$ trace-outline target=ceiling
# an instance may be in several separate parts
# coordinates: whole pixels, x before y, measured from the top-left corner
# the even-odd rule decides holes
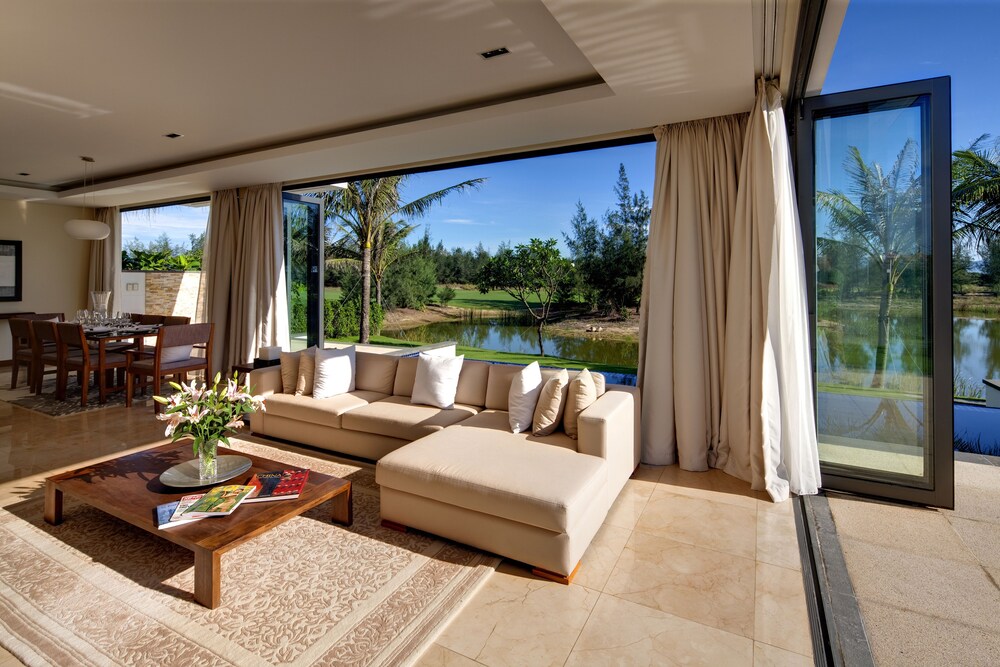
[[[125,205],[196,196],[218,189],[267,182],[297,183],[635,134],[660,124],[749,110],[762,58],[778,73],[794,56],[785,26],[794,26],[799,2],[744,0],[5,0],[0,38],[0,197],[82,204]],[[84,155],[93,157],[97,187],[82,188]],[[761,26],[775,25],[774,55],[762,54]],[[479,53],[502,46],[510,54],[485,61]],[[763,21],[777,6],[778,16]]]

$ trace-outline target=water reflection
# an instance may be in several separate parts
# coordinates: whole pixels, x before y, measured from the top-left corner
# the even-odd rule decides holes
[[[538,354],[537,331],[533,326],[505,325],[491,319],[478,322],[439,322],[403,330],[386,330],[385,334],[394,338],[427,343],[433,343],[454,340],[463,345],[497,351],[527,354]],[[546,331],[543,335],[545,350],[547,355],[586,362],[631,367],[635,367],[638,357],[638,342],[602,339],[594,337],[560,336]]]

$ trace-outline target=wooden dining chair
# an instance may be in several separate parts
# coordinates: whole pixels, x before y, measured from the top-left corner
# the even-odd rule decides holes
[[[134,323],[145,325],[156,325],[163,324],[164,315],[150,314],[133,314],[131,318]]]
[[[163,317],[163,324],[169,326],[184,324],[189,324],[191,318],[186,316],[176,316],[171,315]]]
[[[11,389],[16,388],[21,364],[25,364],[27,373],[26,383],[29,389],[33,388],[33,373],[36,365],[35,352],[31,340],[32,335],[30,322],[34,320],[50,320],[63,321],[64,317],[63,313],[46,313],[42,314],[25,314],[9,320],[12,347],[11,352]]]
[[[29,322],[31,327],[31,339],[35,364],[32,390],[34,394],[41,394],[44,375],[48,373],[58,373],[59,361],[57,323],[49,320],[34,320]],[[45,371],[46,367],[52,367],[51,371]]]
[[[131,407],[133,394],[137,380],[145,386],[147,377],[152,379],[153,391],[158,392],[164,378],[172,376],[179,382],[186,380],[187,373],[203,370],[207,380],[211,377],[211,360],[214,330],[214,324],[209,323],[164,326],[160,328],[152,357],[140,351],[130,351],[126,353],[129,358],[126,367],[126,406]],[[154,403],[154,412],[160,412],[162,406],[158,403]],[[204,356],[195,356],[195,350],[204,351]]]
[[[91,371],[94,374],[99,393],[99,402],[103,405],[106,401],[108,389],[117,388],[110,382],[115,368],[125,368],[127,359],[125,354],[105,350],[103,355],[89,346],[83,326],[75,323],[58,323],[57,328],[59,343],[59,365],[57,387],[57,398],[64,400],[68,382],[68,374],[71,369],[79,372],[81,387],[81,407],[86,407],[88,398],[88,390]]]

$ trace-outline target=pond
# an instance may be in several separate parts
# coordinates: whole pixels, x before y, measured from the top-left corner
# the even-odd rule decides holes
[[[430,343],[454,340],[463,345],[499,351],[537,355],[537,335],[534,327],[508,324],[497,320],[486,319],[478,322],[439,322],[403,330],[386,330],[385,335],[406,340]],[[819,353],[819,381],[828,382],[847,369],[867,369],[868,379],[874,359],[874,323],[870,314],[842,312],[840,316],[843,327],[836,331],[820,328]],[[989,377],[1000,377],[1000,319],[954,317],[954,369],[971,388],[981,388],[981,379]],[[546,354],[585,362],[634,367],[638,357],[638,342],[600,338],[600,334],[585,337],[556,335],[547,331],[543,335]],[[919,376],[919,342],[923,337],[921,319],[917,316],[902,316],[893,318],[888,367],[899,376]]]
[[[462,345],[497,351],[527,354],[538,354],[538,339],[535,327],[501,323],[497,320],[486,319],[476,322],[439,322],[402,330],[384,330],[385,335],[409,341],[432,343],[454,340]],[[547,355],[593,363],[635,367],[638,357],[638,342],[606,339],[597,334],[585,336],[560,336],[544,330],[543,337],[544,347]]]

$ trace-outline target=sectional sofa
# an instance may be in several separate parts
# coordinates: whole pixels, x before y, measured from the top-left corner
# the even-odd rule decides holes
[[[252,371],[250,381],[256,393],[265,395],[267,411],[251,415],[252,432],[377,461],[376,478],[381,490],[382,521],[390,527],[419,529],[530,564],[541,575],[568,584],[609,509],[639,462],[639,397],[637,388],[605,384],[602,375],[594,373],[597,399],[579,415],[577,440],[560,430],[542,437],[510,431],[507,409],[511,382],[523,367],[464,360],[452,409],[410,403],[419,359],[358,351],[355,360],[355,390],[327,398],[285,393],[279,366]],[[557,371],[544,370],[543,381]]]

